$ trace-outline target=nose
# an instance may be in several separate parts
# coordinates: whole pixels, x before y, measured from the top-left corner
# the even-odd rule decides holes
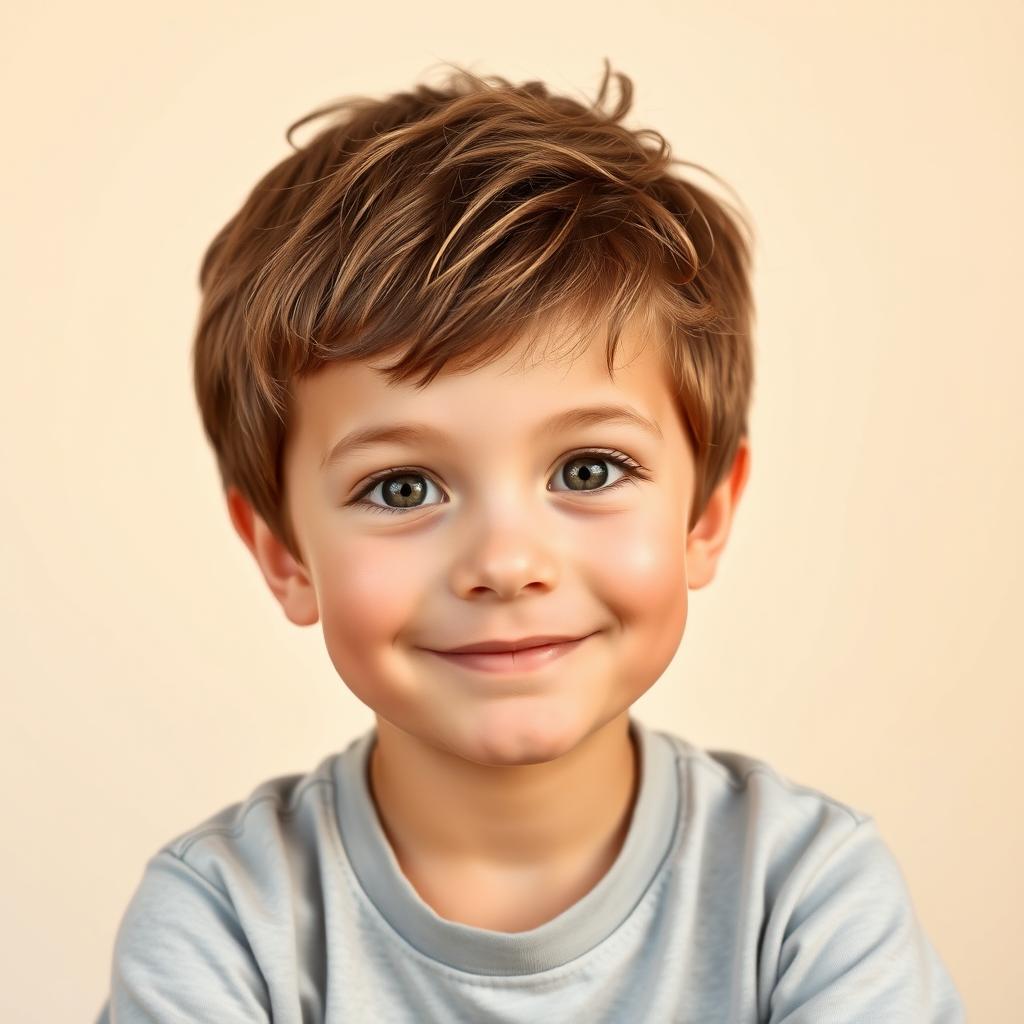
[[[460,551],[451,569],[451,586],[459,597],[472,600],[492,595],[505,601],[512,598],[529,588],[539,591],[548,591],[557,585],[559,566],[555,550],[537,521],[520,518],[514,523],[508,521],[492,522],[483,527],[476,536],[470,536]]]

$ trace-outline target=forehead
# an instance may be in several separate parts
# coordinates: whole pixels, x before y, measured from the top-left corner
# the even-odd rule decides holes
[[[469,371],[446,368],[425,387],[417,387],[414,381],[391,384],[380,369],[395,357],[331,363],[295,383],[292,439],[296,446],[315,449],[318,461],[342,432],[407,420],[432,424],[449,436],[479,443],[510,441],[515,434],[529,435],[532,425],[566,410],[598,403],[623,405],[660,424],[675,414],[671,383],[659,336],[626,326],[616,349],[613,376],[608,373],[606,336],[598,331],[568,352],[557,337],[541,336],[533,342],[521,341],[488,364]]]

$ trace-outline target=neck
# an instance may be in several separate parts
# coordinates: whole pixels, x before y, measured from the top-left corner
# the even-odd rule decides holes
[[[610,867],[624,842],[638,788],[637,752],[630,735],[628,713],[623,713],[593,733],[566,755],[545,763],[495,767],[470,761],[420,740],[378,717],[377,740],[371,753],[369,779],[372,796],[386,836],[407,875],[417,866],[455,871],[474,870],[531,878],[563,876],[575,865],[601,866],[601,875]]]

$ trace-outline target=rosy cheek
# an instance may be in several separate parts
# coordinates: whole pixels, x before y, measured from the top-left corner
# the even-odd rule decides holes
[[[637,697],[657,680],[672,661],[684,633],[688,612],[688,594],[685,559],[685,524],[670,516],[663,518],[653,515],[641,526],[623,534],[616,563],[618,571],[608,585],[608,601],[625,630],[623,639],[629,652],[630,674],[624,681]]]
[[[610,522],[607,537],[597,537],[590,560],[592,572],[609,604],[617,609],[623,619],[645,616],[668,608],[676,599],[680,590],[685,591],[684,539],[681,531],[673,524],[654,516],[640,516],[632,520],[620,519]]]
[[[417,594],[423,583],[417,583],[416,561],[400,550],[401,545],[363,542],[336,549],[325,563],[338,568],[322,572],[321,609],[324,637],[329,655],[338,673],[355,694],[365,700],[380,701],[381,679],[394,677],[394,642],[404,634],[415,617]]]
[[[401,550],[402,545],[365,543],[357,548],[351,547],[337,555],[338,570],[326,584],[325,614],[337,631],[354,638],[393,634],[402,628],[405,616],[414,603],[417,590],[417,560]]]

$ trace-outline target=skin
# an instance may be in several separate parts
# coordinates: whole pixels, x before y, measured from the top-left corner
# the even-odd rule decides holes
[[[604,337],[596,334],[583,354],[523,358],[518,347],[490,365],[468,372],[444,372],[419,392],[413,384],[390,387],[369,363],[332,364],[296,384],[296,414],[285,455],[286,494],[303,561],[296,562],[237,490],[228,491],[229,515],[289,620],[298,625],[321,623],[328,654],[347,687],[376,714],[378,739],[370,760],[370,788],[382,825],[404,874],[423,899],[443,918],[510,933],[539,926],[581,899],[613,865],[627,834],[639,782],[636,754],[628,732],[628,708],[656,682],[677,652],[687,620],[688,592],[711,582],[750,469],[746,441],[691,532],[685,531],[694,483],[693,458],[658,349],[631,326],[621,337],[613,380],[607,372]],[[424,650],[539,634],[592,635],[572,652],[534,673],[502,677],[464,670]],[[434,423],[451,436],[449,445],[391,443],[367,449],[322,473],[319,463],[335,441],[350,429],[406,419]],[[628,405],[659,424],[661,439],[629,424],[611,423],[534,436],[533,427],[555,412],[600,402]],[[372,474],[397,467],[427,488],[414,506],[389,514],[353,504]],[[615,449],[645,467],[647,478],[629,478],[618,464],[606,460],[607,478],[594,490],[571,489],[561,471],[592,448]],[[387,508],[395,505],[378,485],[363,500]]]

